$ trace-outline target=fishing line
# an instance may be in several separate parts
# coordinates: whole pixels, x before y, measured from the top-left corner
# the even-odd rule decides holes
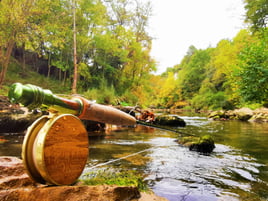
[[[156,128],[164,130],[173,131],[171,132],[179,133],[185,135],[192,136],[196,136],[196,135],[183,132],[178,130],[178,129],[166,127],[166,126],[157,125],[141,121],[137,120],[136,123],[141,125],[149,127]],[[152,147],[132,154],[119,158],[103,163],[98,164],[94,166],[88,167],[86,168],[88,169],[92,169],[106,165],[122,160],[139,154],[156,148],[157,147]],[[172,146],[167,146],[169,147],[176,146],[178,145],[170,145]],[[158,146],[161,147],[165,147],[163,146]]]
[[[139,154],[150,150],[150,149],[154,149],[153,148],[149,148],[129,155],[116,159],[103,163],[98,164],[94,166],[89,167],[86,169],[94,169],[94,168],[110,164],[111,163],[115,163],[113,162],[119,161],[123,159],[125,159],[129,157],[134,156]]]
[[[171,145],[169,146],[161,146],[153,147],[137,152],[131,154],[120,158],[116,159],[103,163],[98,164],[94,166],[88,167],[85,169],[94,169],[94,168],[110,164],[124,159],[137,155],[141,153],[149,151],[155,149],[155,148],[168,147],[176,146],[176,147],[179,145]]]
[[[184,135],[191,136],[196,136],[196,135],[180,131],[180,130],[175,128],[171,128],[167,126],[159,125],[146,122],[137,120],[136,122],[137,124],[149,127],[156,128],[164,130],[170,131]]]

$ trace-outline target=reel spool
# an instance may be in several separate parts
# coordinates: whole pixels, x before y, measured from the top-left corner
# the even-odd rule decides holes
[[[47,183],[57,185],[68,185],[75,182],[81,174],[86,164],[88,156],[88,137],[87,132],[83,124],[78,117],[70,114],[64,114],[57,116],[43,116],[35,121],[28,129],[23,142],[22,151],[22,157],[25,168],[29,176],[34,180],[45,185]]]

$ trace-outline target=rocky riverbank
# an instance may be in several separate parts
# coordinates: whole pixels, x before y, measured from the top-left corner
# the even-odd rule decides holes
[[[64,201],[71,200],[80,201],[84,200],[93,201],[99,200],[97,201],[166,201],[166,199],[157,196],[151,193],[147,193],[139,192],[136,187],[108,185],[88,186],[82,185],[78,183],[72,186],[51,186],[39,184],[31,180],[26,173],[22,162],[19,158],[13,157],[0,157],[0,200],[11,201],[34,201],[38,200],[47,201]]]
[[[221,110],[212,112],[207,116],[211,119],[216,120],[239,120],[243,121],[262,122],[268,122],[268,108],[261,108],[254,110],[253,110],[249,108],[240,108],[242,109],[230,110]]]
[[[31,125],[34,121],[42,115],[42,113],[40,112],[29,112],[28,108],[22,107],[18,106],[20,105],[15,104],[11,104],[6,96],[0,96],[0,133],[6,133],[10,132],[15,133],[22,132],[27,129],[27,127]]]

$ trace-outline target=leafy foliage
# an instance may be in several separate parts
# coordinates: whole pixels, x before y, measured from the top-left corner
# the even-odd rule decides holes
[[[112,1],[90,0],[76,0],[76,12],[77,62],[79,78],[78,83],[78,91],[90,99],[95,99],[101,103],[113,104],[117,102],[123,102],[132,105],[163,107],[191,107],[197,109],[231,108],[245,104],[266,103],[268,98],[267,39],[267,0],[245,0],[246,20],[251,26],[252,33],[248,30],[242,30],[232,39],[224,39],[219,42],[216,47],[209,47],[205,49],[197,49],[194,45],[190,46],[181,62],[173,67],[168,68],[161,76],[150,74],[156,70],[156,62],[151,58],[150,54],[152,39],[148,33],[148,25],[149,19],[152,14],[152,8],[149,1],[116,0]],[[3,82],[10,83],[13,62],[9,65],[13,53],[19,50],[23,53],[17,59],[21,73],[14,75],[14,79],[19,80],[24,76],[31,82],[36,82],[29,76],[33,76],[29,70],[26,55],[31,55],[32,59],[45,61],[46,65],[35,64],[31,68],[38,72],[43,72],[47,78],[57,79],[63,83],[58,86],[63,86],[69,90],[73,79],[73,6],[72,1],[66,0],[1,0],[0,8],[0,86]]]
[[[246,30],[242,30],[231,40],[221,40],[214,49],[210,47],[204,50],[198,50],[193,46],[190,47],[181,63],[168,70],[163,76],[163,87],[157,97],[160,104],[165,107],[180,107],[181,103],[189,103],[183,105],[188,105],[195,109],[231,109],[246,104],[264,103],[267,102],[268,79],[267,81],[268,73],[267,65],[268,60],[267,31],[263,30],[260,32],[253,34]]]
[[[116,89],[116,93],[122,94],[126,91],[131,89],[146,78],[150,72],[154,70],[154,62],[149,55],[151,40],[147,32],[148,20],[151,14],[151,8],[148,2],[143,3],[136,1],[113,1],[87,0],[76,0],[75,8],[76,12],[77,63],[78,65],[80,78],[79,82],[80,92],[87,91],[88,87],[95,88],[101,88],[103,80]],[[47,68],[48,68],[47,77],[53,76],[66,81],[67,79],[72,80],[73,62],[73,10],[74,6],[72,1],[62,0],[49,1],[45,0],[29,0],[16,1],[4,0],[0,2],[0,23],[1,27],[0,34],[0,59],[1,63],[7,63],[1,76],[1,80],[4,80],[9,58],[14,46],[23,49],[23,52],[30,51],[38,52],[38,56],[48,61]],[[56,67],[59,75],[55,76],[51,70],[52,66]],[[9,55],[6,55],[7,46],[10,46],[9,51]]]
[[[267,31],[265,36],[264,34],[264,38],[259,39],[243,50],[239,56],[240,61],[241,63],[240,67],[241,69],[237,72],[238,80],[237,84],[240,86],[240,93],[244,101],[259,102],[266,101],[268,98],[268,48]]]
[[[268,1],[266,0],[257,0],[259,1],[253,0],[244,0],[246,4],[245,6],[246,12],[246,22],[249,22],[251,25],[251,27],[254,32],[267,27],[268,19]]]

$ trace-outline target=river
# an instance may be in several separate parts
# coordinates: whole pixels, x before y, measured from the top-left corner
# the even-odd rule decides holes
[[[268,124],[236,121],[212,121],[204,117],[193,114],[187,116],[180,115],[186,121],[187,127],[180,128],[183,133],[200,136],[210,134],[214,139],[216,147],[210,155],[203,155],[199,153],[190,151],[185,147],[179,145],[176,141],[181,139],[181,134],[168,131],[140,126],[133,128],[119,128],[107,131],[106,137],[90,138],[89,157],[84,173],[99,169],[110,168],[120,169],[126,171],[131,169],[143,173],[144,179],[155,194],[166,198],[171,201],[213,201],[224,200],[231,201],[244,200],[255,201],[268,200]],[[8,155],[20,157],[23,138],[23,134],[9,134],[0,134],[1,139],[8,140],[0,143],[0,156]]]

